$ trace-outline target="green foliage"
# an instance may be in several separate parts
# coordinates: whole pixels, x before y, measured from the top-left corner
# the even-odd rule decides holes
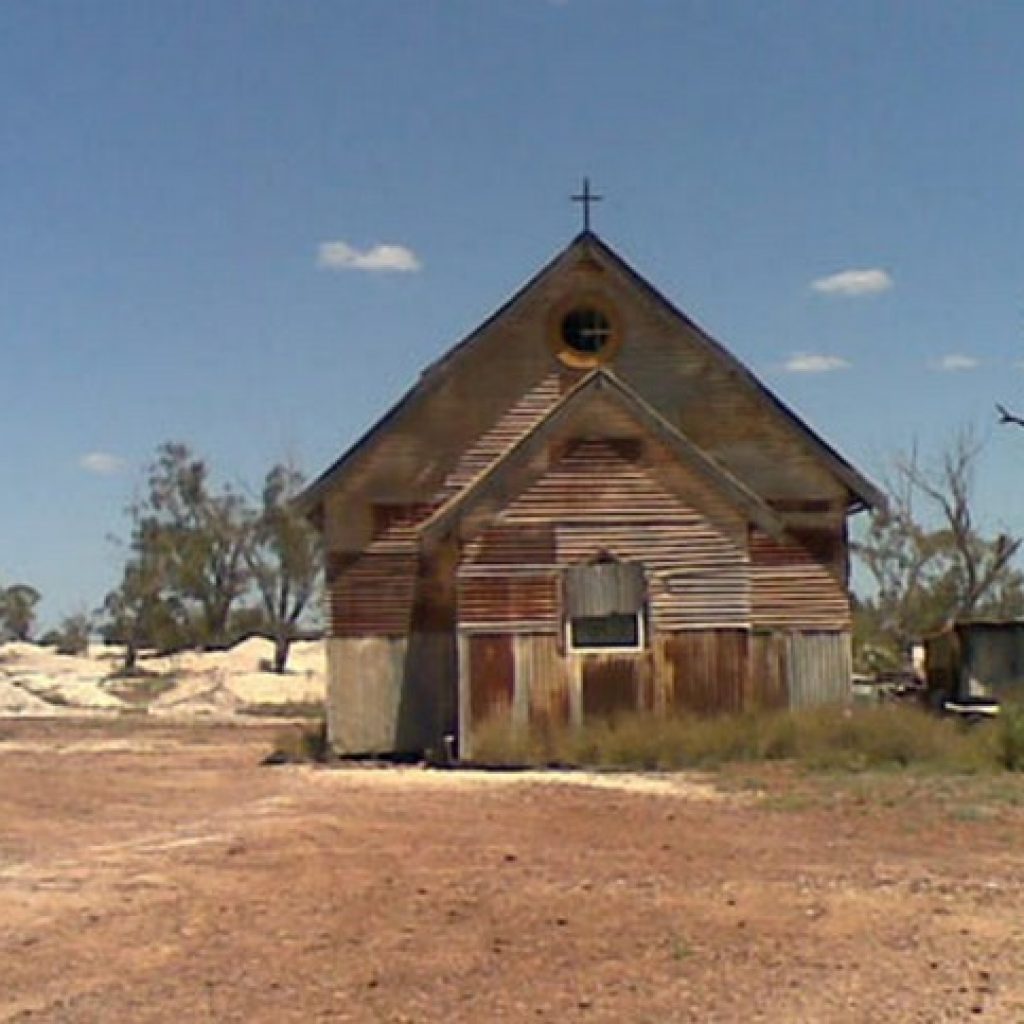
[[[303,484],[300,472],[287,466],[274,466],[266,476],[260,506],[255,509],[240,491],[213,483],[207,462],[179,443],[162,444],[147,471],[144,495],[128,508],[130,531],[121,582],[103,601],[101,632],[107,642],[125,645],[125,669],[132,670],[141,647],[167,652],[189,647],[225,647],[254,634],[268,635],[275,643],[275,670],[284,671],[291,641],[302,634],[301,624],[316,592],[321,562],[318,536],[292,502]],[[242,603],[255,594],[258,603]]]
[[[993,743],[994,732],[985,726],[972,729],[914,708],[891,705],[859,709],[827,707],[797,711],[752,713],[708,717],[631,715],[587,724],[580,728],[548,728],[541,731],[516,730],[503,721],[486,722],[474,735],[474,758],[488,763],[617,767],[643,770],[716,767],[731,762],[794,760],[811,769],[853,771],[917,767],[960,772],[990,770],[1004,764]],[[1020,728],[1020,760],[1024,766],[1024,725]]]
[[[54,647],[59,654],[70,655],[80,655],[88,652],[89,640],[92,629],[92,617],[83,611],[66,616],[57,629],[49,631],[42,639],[43,644]]]
[[[296,637],[299,622],[315,594],[321,565],[319,536],[293,503],[303,486],[303,475],[292,467],[277,464],[268,472],[263,487],[261,507],[253,525],[252,542],[245,550],[247,565],[261,602],[269,632],[275,644],[274,672],[285,671],[291,641]]]
[[[163,581],[185,610],[194,640],[201,647],[225,646],[231,609],[249,584],[245,556],[252,536],[252,516],[243,497],[226,485],[214,490],[207,463],[183,444],[167,443],[161,446],[148,471],[147,494],[136,510],[136,527],[142,553],[160,568]]]
[[[0,640],[29,641],[35,626],[36,614],[36,607],[41,598],[39,592],[27,584],[14,584],[6,588],[0,588]]]

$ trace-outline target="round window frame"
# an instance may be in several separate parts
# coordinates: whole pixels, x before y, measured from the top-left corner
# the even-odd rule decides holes
[[[576,369],[589,369],[606,364],[612,360],[621,348],[623,337],[621,320],[616,309],[604,296],[590,292],[581,292],[567,297],[553,306],[548,321],[548,343],[555,356],[566,366]],[[564,320],[573,312],[593,311],[604,317],[609,326],[609,337],[598,352],[583,352],[570,346],[565,340],[563,333]]]

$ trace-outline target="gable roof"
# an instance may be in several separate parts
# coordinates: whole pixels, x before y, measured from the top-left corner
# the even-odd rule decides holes
[[[723,345],[686,314],[678,308],[595,234],[589,233],[589,241],[621,270],[642,290],[668,313],[685,324],[707,349],[736,372],[737,378],[763,402],[772,408],[794,427],[813,451],[822,459],[858,500],[854,510],[885,507],[886,501],[883,492],[853,466],[757,378],[755,374]]]
[[[539,270],[507,300],[469,334],[423,370],[417,381],[399,400],[393,407],[317,478],[295,499],[296,506],[307,515],[311,514],[325,492],[333,486],[353,463],[370,449],[375,441],[386,429],[411,411],[429,396],[442,381],[444,370],[452,363],[458,360],[464,352],[529,291],[560,264],[567,260],[585,237],[597,237],[587,232],[583,232]]]
[[[445,536],[464,516],[500,495],[502,484],[519,471],[527,469],[531,459],[564,429],[571,426],[574,417],[598,394],[608,398],[625,411],[643,428],[667,446],[679,460],[725,497],[751,521],[772,536],[781,537],[785,531],[784,523],[764,501],[718,462],[701,450],[611,371],[605,368],[598,368],[589,373],[563,396],[522,438],[421,525],[418,532],[425,545],[430,546]]]
[[[538,283],[579,252],[598,251],[669,315],[686,326],[700,344],[734,371],[736,380],[798,433],[808,447],[847,487],[854,499],[850,510],[885,507],[885,498],[881,491],[846,460],[764,385],[738,358],[672,303],[636,271],[594,232],[588,230],[580,233],[471,333],[423,370],[418,380],[386,414],[303,491],[295,500],[297,507],[308,515],[312,515],[326,492],[342,480],[347,471],[370,452],[379,438],[423,403],[446,377],[446,372],[485,332]]]

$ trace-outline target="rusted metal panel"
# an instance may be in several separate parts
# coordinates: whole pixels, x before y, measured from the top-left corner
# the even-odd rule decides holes
[[[674,520],[623,526],[569,524],[556,527],[559,555],[561,563],[570,564],[592,557],[604,547],[622,560],[642,562],[647,578],[651,619],[655,630],[670,631],[685,628],[744,627],[750,622],[747,554],[729,539],[714,532],[707,522],[691,510],[681,509]]]
[[[559,727],[567,725],[570,719],[570,677],[566,663],[560,651],[558,638],[550,634],[526,634],[514,636],[514,648],[516,683],[515,705],[517,709],[525,707],[525,721],[534,726],[541,727],[552,726]]]
[[[534,526],[498,524],[482,533],[479,538],[468,544],[464,556],[467,565],[494,568],[510,568],[549,567],[556,564],[556,544],[553,524],[547,523]]]
[[[399,746],[397,733],[402,696],[406,653],[406,639],[402,637],[370,636],[355,638],[327,638],[328,678],[326,692],[326,706],[329,742],[336,752],[346,754],[377,753],[395,751]]]
[[[470,483],[474,478],[487,469],[513,445],[557,403],[563,389],[561,372],[553,372],[546,376],[505,411],[489,429],[467,447],[446,479],[442,494],[446,497],[456,493]]]
[[[558,627],[558,579],[549,571],[543,574],[476,576],[460,579],[458,583],[458,614],[460,629],[484,632],[498,628],[508,632],[556,631]]]
[[[754,631],[750,637],[750,664],[748,688],[745,697],[745,705],[752,709],[776,710],[788,707],[789,701],[786,634],[775,631]]]
[[[625,713],[633,713],[639,710],[642,685],[642,664],[647,658],[640,656],[597,655],[586,655],[581,658],[581,683],[582,715],[584,721],[609,717]]]
[[[460,571],[459,615],[461,624],[481,629],[493,622],[518,622],[530,627],[542,624],[533,614],[542,610],[536,603],[529,616],[504,603],[511,597],[493,583],[486,584],[487,597],[470,579],[499,572],[504,576],[541,568],[540,558],[556,580],[560,571],[607,553],[624,562],[638,562],[644,566],[650,597],[650,616],[655,629],[743,627],[750,621],[750,586],[745,524],[737,513],[707,494],[703,482],[693,481],[693,490],[703,509],[690,506],[658,481],[659,468],[638,460],[638,449],[625,449],[615,440],[578,442],[547,473],[507,506],[494,526],[466,545]],[[544,612],[546,629],[559,629],[559,609],[554,599]],[[495,601],[499,606],[500,618],[493,618]]]
[[[510,718],[514,698],[515,678],[515,667],[511,635],[505,634],[475,635],[468,638],[468,658],[471,723],[476,725],[490,718]]]
[[[378,503],[371,504],[372,536],[374,540],[388,539],[408,541],[413,538],[415,526],[427,519],[437,509],[437,504],[433,502],[405,503]]]
[[[848,629],[851,621],[849,598],[845,583],[845,547],[841,535],[807,531],[787,543],[781,543],[755,530],[751,537],[752,612],[754,626],[800,629]]]
[[[665,659],[672,667],[672,709],[678,713],[710,714],[741,711],[749,668],[748,633],[743,630],[708,630],[704,631],[683,631],[663,636],[657,641],[664,645]]]
[[[821,632],[793,632],[787,636],[787,657],[789,704],[792,709],[838,703],[848,703],[852,697],[852,657],[850,635],[844,631],[825,631]]]
[[[501,519],[506,522],[540,522],[555,517],[562,521],[575,519],[592,520],[598,513],[605,521],[626,521],[674,514],[680,508],[680,500],[662,485],[639,463],[623,458],[613,443],[603,440],[578,440],[556,465],[507,507]]]
[[[405,634],[409,628],[417,575],[417,557],[414,551],[395,553],[370,551],[364,554],[346,569],[338,573],[330,584],[331,635],[336,637]]]

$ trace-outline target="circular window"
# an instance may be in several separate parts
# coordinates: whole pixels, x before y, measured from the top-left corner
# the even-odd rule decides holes
[[[592,367],[608,361],[616,351],[621,341],[617,319],[606,303],[586,298],[576,297],[573,301],[562,303],[554,310],[550,323],[550,339],[556,354],[567,365],[580,368]]]
[[[600,310],[590,307],[572,309],[563,317],[561,325],[561,335],[563,343],[574,352],[586,355],[595,355],[601,352],[611,340],[612,332],[610,321]]]

